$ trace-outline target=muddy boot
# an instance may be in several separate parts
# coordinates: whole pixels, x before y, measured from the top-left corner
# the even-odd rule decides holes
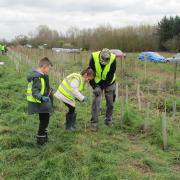
[[[44,145],[47,141],[46,140],[46,136],[44,135],[38,135],[36,136],[37,140],[37,144],[40,145]]]
[[[108,120],[105,120],[105,125],[109,127],[112,127],[113,126],[113,122]]]
[[[97,123],[91,123],[90,127],[91,131],[93,131],[94,132],[98,130],[98,128]]]

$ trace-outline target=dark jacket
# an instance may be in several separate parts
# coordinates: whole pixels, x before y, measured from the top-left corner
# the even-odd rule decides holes
[[[48,96],[50,88],[49,83],[49,79],[48,75],[44,75],[40,73],[35,70],[33,70],[27,75],[27,79],[28,83],[32,81],[33,81],[32,90],[32,95],[37,99],[41,100],[40,97],[41,83],[39,78],[41,77],[42,78],[45,80],[45,91],[43,96]],[[38,103],[28,102],[28,114],[41,113],[52,113],[52,98],[51,101],[47,102],[40,101],[42,102],[40,103]]]
[[[114,83],[115,82],[111,83],[113,79],[115,71],[116,71],[116,58],[113,63],[111,65],[110,71],[108,72],[106,80],[101,80],[98,84],[93,80],[90,81],[90,85],[91,85],[93,89],[97,87],[98,86],[102,87],[100,88],[103,89],[110,85]],[[96,72],[94,60],[92,55],[89,63],[89,67],[93,69],[94,71],[95,72]],[[103,71],[105,67],[105,65],[100,64],[102,69]]]

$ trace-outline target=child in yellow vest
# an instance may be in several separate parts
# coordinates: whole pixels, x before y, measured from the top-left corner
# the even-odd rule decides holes
[[[95,75],[93,70],[89,68],[87,68],[79,74],[77,73],[73,73],[68,76],[63,80],[58,89],[54,95],[54,96],[60,100],[67,106],[69,110],[67,114],[66,115],[66,129],[73,130],[75,129],[76,119],[75,104],[75,100],[77,100],[81,102],[85,102],[89,99],[87,97],[81,94],[81,92],[84,88],[84,83],[87,82],[88,82],[93,79]]]
[[[42,145],[48,141],[47,127],[48,127],[50,115],[52,112],[52,108],[51,89],[49,83],[49,79],[48,75],[49,69],[52,65],[51,61],[46,57],[45,57],[39,61],[39,66],[37,70],[34,70],[29,73],[27,77],[28,85],[27,93],[28,109],[28,114],[39,114],[39,127],[37,135],[37,144]]]

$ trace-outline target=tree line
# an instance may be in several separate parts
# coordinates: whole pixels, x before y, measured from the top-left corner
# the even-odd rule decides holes
[[[121,28],[114,28],[110,25],[101,25],[95,28],[79,29],[75,27],[71,27],[64,33],[59,32],[55,30],[50,29],[48,26],[44,25],[39,26],[34,33],[29,33],[29,36],[21,35],[14,38],[10,43],[14,45],[24,45],[29,44],[35,47],[42,45],[46,45],[47,48],[57,47],[72,48],[81,48],[85,50],[93,50],[102,49],[103,47],[112,48],[117,48],[127,52],[146,51],[171,51],[176,52],[180,51],[180,16],[170,17],[165,16],[160,20],[158,24],[153,26],[149,25],[129,26]]]

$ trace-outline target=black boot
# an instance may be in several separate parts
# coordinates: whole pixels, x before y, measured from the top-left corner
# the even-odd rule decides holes
[[[66,129],[71,129],[72,121],[72,114],[68,113],[66,115]]]
[[[75,129],[75,125],[76,117],[74,114],[76,113],[67,113],[66,116],[66,129],[69,130],[74,130]]]
[[[45,142],[48,142],[48,131],[49,130],[45,129]]]
[[[112,118],[108,119],[105,120],[105,125],[109,126],[107,127],[112,127],[113,125]]]
[[[46,135],[38,135],[36,136],[37,140],[37,144],[39,145],[43,145],[47,142],[46,139]]]
[[[76,112],[74,112],[72,117],[72,121],[71,128],[75,130],[76,128],[76,116],[77,116]]]

